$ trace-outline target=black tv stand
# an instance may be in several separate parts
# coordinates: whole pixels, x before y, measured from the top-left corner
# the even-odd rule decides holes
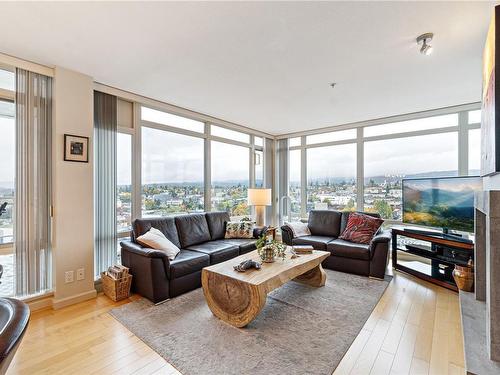
[[[469,239],[463,238],[461,235],[457,234],[449,233],[447,230],[442,232],[423,230],[411,228],[404,228],[403,231],[406,232],[414,234],[418,234],[426,236],[430,236],[438,238],[446,239],[450,240],[469,244],[473,244],[473,241]]]
[[[402,229],[392,229],[392,264],[394,269],[399,270],[433,283],[458,292],[457,287],[452,276],[452,272],[456,265],[467,266],[468,260],[474,258],[474,245],[472,241],[438,232],[426,231],[409,228]],[[427,243],[409,243],[405,245],[405,241],[398,245],[398,237],[409,238]],[[398,259],[398,253],[412,255],[402,259]]]

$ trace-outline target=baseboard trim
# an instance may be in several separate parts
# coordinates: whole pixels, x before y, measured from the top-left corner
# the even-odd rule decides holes
[[[51,308],[53,304],[53,295],[51,292],[50,295],[45,296],[34,299],[33,300],[25,301],[29,307],[32,312],[41,310]]]
[[[53,299],[53,301],[52,305],[53,309],[58,309],[74,304],[98,297],[97,296],[97,292],[94,288],[92,290],[72,296],[60,299]]]

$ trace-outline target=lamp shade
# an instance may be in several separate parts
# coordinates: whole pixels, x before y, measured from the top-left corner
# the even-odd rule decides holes
[[[248,203],[249,205],[258,206],[270,206],[271,204],[271,189],[261,188],[251,188],[249,189],[248,190]]]

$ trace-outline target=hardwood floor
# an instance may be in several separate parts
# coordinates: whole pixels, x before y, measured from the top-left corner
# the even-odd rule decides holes
[[[333,375],[392,374],[464,374],[464,361],[458,295],[445,289],[397,272],[393,280],[358,336],[335,371]],[[96,299],[58,310],[45,310],[33,313],[28,330],[7,374],[164,374],[166,375],[180,373],[106,312],[130,300],[115,303],[100,294]]]
[[[394,278],[363,328],[335,371],[334,375],[388,374],[392,375],[401,374],[419,375],[424,374],[436,375],[455,374],[465,374],[464,357],[458,294],[443,288],[396,271]]]

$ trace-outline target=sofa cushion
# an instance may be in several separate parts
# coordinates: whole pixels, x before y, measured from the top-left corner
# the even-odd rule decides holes
[[[319,250],[326,250],[326,247],[327,243],[335,239],[334,237],[326,236],[320,236],[312,235],[310,236],[304,236],[295,238],[292,240],[292,244],[295,245],[310,245],[314,247],[314,249]]]
[[[211,237],[212,241],[213,240],[223,239],[225,234],[226,222],[230,221],[229,213],[225,212],[209,212],[205,214]]]
[[[369,245],[350,242],[341,239],[337,239],[332,241],[327,244],[327,250],[334,256],[350,258],[364,260],[370,260]]]
[[[239,254],[245,254],[252,251],[256,249],[256,240],[248,239],[225,239],[224,242],[234,245],[240,246],[239,247]]]
[[[340,227],[342,214],[338,211],[328,210],[313,210],[309,212],[308,226],[310,231],[313,236],[325,236],[338,237],[340,233]]]
[[[169,274],[168,272],[169,279],[173,279],[181,277],[201,270],[201,269],[210,265],[210,257],[206,254],[189,250],[181,249],[181,250],[174,260],[170,261]]]
[[[178,234],[176,225],[174,217],[157,217],[153,218],[145,218],[137,219],[133,221],[133,238],[134,240],[138,237],[146,233],[153,227],[161,231],[172,243],[178,247],[181,247]]]
[[[191,214],[187,215],[182,215],[175,217],[175,221],[177,229],[179,236],[180,243],[182,248],[187,248],[187,247],[205,242],[210,241],[210,233],[205,214]]]
[[[363,244],[369,244],[385,220],[379,219],[381,218],[376,218],[363,214],[353,212],[349,216],[347,224],[345,230],[341,233],[340,239],[352,242]]]
[[[195,251],[206,254],[210,256],[210,264],[214,264],[222,262],[235,257],[239,255],[239,246],[235,244],[230,244],[220,240],[211,241],[191,246],[186,249],[188,250]]]

